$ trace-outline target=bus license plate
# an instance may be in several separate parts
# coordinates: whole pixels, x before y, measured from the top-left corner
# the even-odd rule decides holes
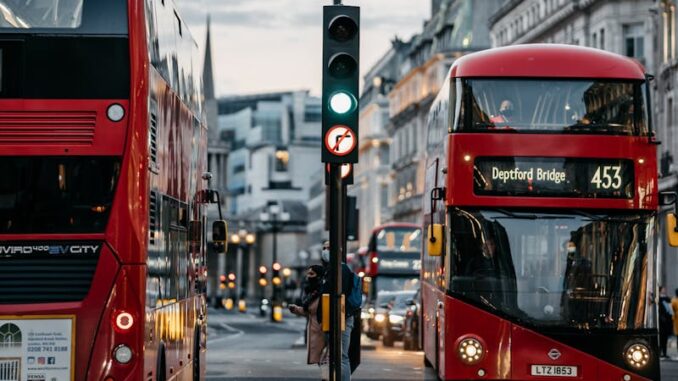
[[[531,375],[534,376],[557,377],[577,377],[577,366],[568,366],[546,365],[531,365]]]

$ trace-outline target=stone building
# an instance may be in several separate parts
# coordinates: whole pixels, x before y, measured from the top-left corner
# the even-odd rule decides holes
[[[390,121],[387,127],[388,134],[391,138],[390,152],[391,172],[391,188],[389,204],[392,208],[392,221],[421,222],[425,168],[424,156],[425,148],[426,123],[430,106],[437,94],[451,65],[455,59],[467,53],[489,48],[490,41],[487,17],[499,8],[501,0],[474,1],[470,0],[432,0],[432,18],[426,22],[422,32],[413,38],[397,75],[399,79],[388,96]]]

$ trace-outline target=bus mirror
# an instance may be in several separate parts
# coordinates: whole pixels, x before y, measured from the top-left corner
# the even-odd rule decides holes
[[[228,237],[228,226],[226,221],[222,220],[218,220],[213,222],[212,229],[212,240],[217,248],[223,248],[223,252],[227,251]]]
[[[442,252],[443,232],[443,225],[439,224],[433,224],[429,225],[428,244],[428,256],[441,256]]]
[[[678,247],[678,238],[677,221],[675,213],[668,213],[666,217],[667,235],[669,245],[673,247]]]

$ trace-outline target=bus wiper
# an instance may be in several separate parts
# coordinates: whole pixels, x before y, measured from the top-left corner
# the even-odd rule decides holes
[[[610,124],[574,124],[563,128],[563,131],[572,132],[601,132],[605,133],[610,132]],[[617,127],[623,127],[622,125]]]
[[[608,215],[596,215],[580,210],[574,210],[573,212],[579,215],[586,217],[587,220],[597,222],[615,222],[634,223],[643,222],[644,220],[643,216],[633,216],[634,218],[625,219]]]
[[[525,214],[517,214],[507,210],[503,209],[496,209],[496,211],[502,213],[507,217],[496,217],[493,219],[500,219],[508,217],[517,219],[538,220],[563,219],[572,219],[575,217],[564,215],[547,215]]]

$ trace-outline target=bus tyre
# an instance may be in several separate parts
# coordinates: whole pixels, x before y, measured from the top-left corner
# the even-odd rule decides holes
[[[161,342],[158,348],[158,355],[156,369],[156,381],[166,381],[166,366],[165,347],[164,343]]]
[[[393,347],[394,345],[394,340],[392,334],[388,332],[385,332],[383,336],[382,342],[385,347]]]
[[[200,348],[201,348],[200,344],[200,340],[201,336],[200,326],[196,326],[195,329],[194,339],[193,354],[193,381],[201,381],[201,368],[200,359],[201,353]]]

